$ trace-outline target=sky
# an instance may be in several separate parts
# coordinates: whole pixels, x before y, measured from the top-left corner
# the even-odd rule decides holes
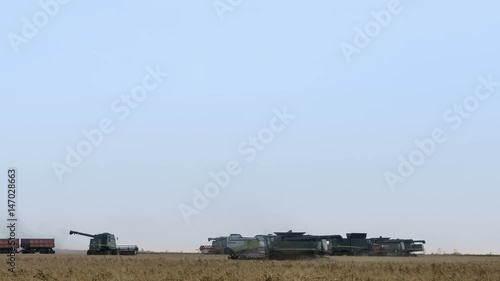
[[[319,234],[367,233],[371,237],[384,236],[427,240],[427,252],[500,253],[498,160],[500,156],[500,77],[499,2],[491,0],[469,2],[409,0],[311,1],[218,0],[196,1],[125,1],[32,0],[6,2],[0,12],[0,93],[1,97],[0,124],[0,220],[7,224],[7,169],[17,168],[16,212],[18,237],[55,238],[58,249],[87,249],[87,237],[67,235],[70,229],[93,234],[105,232],[115,233],[120,244],[136,244],[145,250],[193,251],[213,237],[237,233],[247,236],[290,230]],[[7,236],[5,227],[0,235]]]

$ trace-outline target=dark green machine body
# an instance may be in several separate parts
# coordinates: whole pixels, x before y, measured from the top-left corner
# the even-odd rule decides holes
[[[302,258],[322,256],[326,254],[333,255],[360,256],[415,256],[417,252],[423,252],[425,241],[423,240],[381,238],[373,238],[367,239],[367,233],[347,233],[345,238],[340,235],[307,235],[303,232],[296,232],[288,231],[265,235],[257,235],[254,237],[244,237],[239,234],[233,234],[226,236],[208,239],[214,243],[209,248],[208,253],[227,254],[230,259],[274,259],[278,260]]]
[[[322,236],[307,235],[303,232],[290,232],[275,232],[275,235],[258,235],[254,237],[243,237],[240,235],[232,235],[228,238],[225,253],[229,253],[229,258],[234,259],[266,259],[279,260],[305,258],[311,258],[323,255],[327,253],[327,245],[326,238]]]
[[[313,235],[307,235],[303,232],[294,232],[291,231],[287,232],[275,232],[276,235],[271,242],[269,249],[269,259],[286,259],[303,258],[321,256],[327,253],[327,245],[325,237]]]
[[[97,255],[101,254],[104,255],[117,254],[116,240],[114,235],[109,233],[101,233],[103,234],[98,234],[93,237],[90,241],[89,249],[87,254],[90,255]]]
[[[70,231],[69,235],[75,234],[90,237],[90,241],[89,248],[86,255],[108,255],[117,254],[116,240],[114,235],[109,233],[104,233],[93,235],[85,233],[74,231]]]
[[[372,238],[366,239],[366,233],[348,233],[346,239],[338,235],[329,240],[329,255],[338,255],[377,256],[415,256],[417,252],[423,252],[425,242],[424,240],[402,239],[393,239],[386,237]]]
[[[336,235],[329,239],[329,255],[356,255],[365,256],[370,255],[371,250],[368,242],[366,238],[367,234],[365,233],[347,233],[345,238],[341,237],[340,235]]]

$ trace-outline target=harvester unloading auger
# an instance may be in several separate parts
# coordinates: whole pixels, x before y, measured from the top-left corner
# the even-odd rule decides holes
[[[116,245],[116,240],[114,235],[109,233],[104,233],[93,235],[76,231],[70,231],[69,234],[71,235],[75,234],[85,236],[90,238],[89,250],[87,251],[87,255],[136,255],[138,252],[138,245]]]

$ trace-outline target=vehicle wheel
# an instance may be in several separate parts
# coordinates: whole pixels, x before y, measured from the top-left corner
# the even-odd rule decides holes
[[[272,252],[270,255],[269,259],[274,260],[285,260],[285,255],[283,253],[279,252]]]
[[[367,250],[363,250],[359,252],[358,255],[361,256],[369,256],[369,252]]]
[[[306,253],[299,255],[299,257],[298,258],[302,260],[311,260],[316,258],[316,255],[313,253]]]
[[[343,256],[349,256],[349,252],[347,251],[342,251],[341,254]]]

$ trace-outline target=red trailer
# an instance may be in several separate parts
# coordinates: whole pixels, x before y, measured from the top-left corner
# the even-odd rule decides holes
[[[21,239],[22,254],[23,253],[34,253],[38,252],[42,254],[53,254],[56,252],[52,249],[56,246],[55,245],[54,239],[47,239],[34,238],[30,239]]]
[[[19,247],[19,239],[0,239],[0,253],[11,253],[13,249],[14,247],[16,252]],[[14,241],[14,244],[11,242]]]

